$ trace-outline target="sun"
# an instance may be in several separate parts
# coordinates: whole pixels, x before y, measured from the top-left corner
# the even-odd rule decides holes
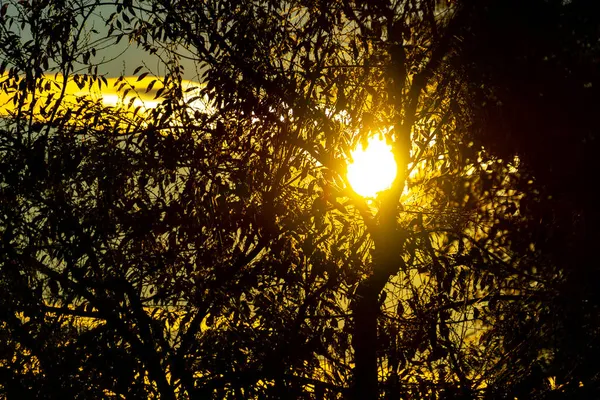
[[[369,139],[367,148],[363,149],[360,143],[357,147],[351,154],[353,161],[347,168],[347,176],[350,183],[355,192],[364,197],[376,197],[377,193],[390,188],[396,176],[396,172],[397,168],[393,153],[390,145],[376,135]]]

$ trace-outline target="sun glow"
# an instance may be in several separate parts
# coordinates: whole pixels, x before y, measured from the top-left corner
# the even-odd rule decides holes
[[[166,99],[158,94],[165,89],[162,78],[151,76],[142,78],[133,76],[116,78],[108,78],[92,80],[78,84],[72,76],[66,79],[61,75],[47,75],[42,76],[35,94],[36,101],[32,101],[32,95],[25,99],[23,109],[32,108],[34,115],[43,119],[40,114],[40,108],[51,109],[58,99],[63,110],[73,110],[78,108],[83,98],[98,101],[105,107],[119,108],[127,113],[132,113],[137,109],[143,115],[160,105]],[[2,83],[0,87],[0,118],[7,115],[16,110],[18,102],[12,100],[22,77],[12,79],[5,74],[0,76]],[[210,112],[209,100],[199,95],[202,84],[184,79],[181,83],[184,94],[183,99],[193,111]]]
[[[368,145],[365,150],[359,145],[351,154],[353,161],[347,168],[347,176],[350,183],[355,192],[364,197],[375,197],[377,193],[387,189],[391,186],[396,176],[396,163],[390,145],[386,144],[385,140],[380,139],[375,135],[368,140]]]

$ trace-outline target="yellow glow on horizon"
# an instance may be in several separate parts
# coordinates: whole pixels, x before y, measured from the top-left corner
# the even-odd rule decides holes
[[[71,76],[66,79],[61,75],[45,75],[40,83],[49,83],[49,88],[36,92],[37,102],[32,105],[32,98],[31,94],[24,100],[23,109],[33,108],[34,114],[38,113],[42,105],[51,106],[63,95],[60,99],[62,109],[74,109],[81,104],[79,98],[85,98],[100,101],[103,106],[118,108],[131,113],[137,106],[142,114],[158,106],[165,98],[156,95],[156,91],[165,88],[161,77],[148,76],[141,79],[135,76],[106,78],[101,87],[98,82],[88,83],[80,87]],[[4,85],[0,90],[0,117],[7,115],[17,109],[17,105],[12,100],[21,77],[11,82],[7,75],[0,75],[0,80]],[[182,86],[185,92],[184,101],[198,96],[202,84],[192,81],[182,80]],[[208,102],[203,98],[198,98],[187,105],[194,109],[205,111],[209,109]],[[147,90],[152,83],[154,91]],[[5,91],[10,88],[10,92]]]
[[[350,183],[355,192],[364,197],[375,197],[377,193],[390,188],[396,176],[396,172],[397,168],[393,153],[390,145],[386,144],[385,140],[380,139],[375,135],[368,140],[368,145],[365,150],[359,145],[351,154],[354,163],[349,164],[347,170],[347,176]]]

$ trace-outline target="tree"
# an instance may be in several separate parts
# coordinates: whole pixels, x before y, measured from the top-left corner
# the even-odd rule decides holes
[[[60,6],[21,2],[2,7],[5,71],[2,87],[14,98],[15,109],[2,121],[2,241],[3,328],[2,382],[7,396],[66,397],[365,398],[463,398],[503,396],[499,386],[518,387],[516,376],[507,373],[517,354],[524,372],[543,365],[539,348],[524,352],[533,319],[522,316],[552,302],[561,268],[539,251],[528,230],[534,214],[527,207],[529,177],[509,152],[500,157],[474,143],[473,79],[461,62],[473,12],[482,13],[473,2],[404,1],[395,3],[247,1],[170,2],[155,0],[119,3],[107,20],[107,38],[84,25],[99,4],[67,2]],[[110,108],[88,98],[67,109],[64,89],[55,98],[42,96],[73,80],[83,87],[107,83],[96,71],[94,34],[102,41],[126,38],[151,53],[160,54],[169,73],[155,83],[145,84],[149,71],[139,69],[142,88],[123,78],[120,91],[154,91],[163,102],[151,113]],[[393,187],[371,202],[357,196],[348,185],[344,168],[351,148],[378,132],[393,144],[398,170]],[[199,107],[182,84],[184,57],[196,62],[199,99],[208,99],[209,107]],[[556,388],[544,382],[554,371],[540,371],[531,385],[541,397]],[[34,39],[21,44],[11,25],[26,26]],[[50,70],[62,72],[62,81],[42,73]],[[82,64],[87,74],[73,74]]]
[[[534,240],[538,249],[560,273],[555,280],[556,289],[552,299],[530,314],[532,319],[525,330],[532,340],[526,351],[545,353],[544,373],[535,372],[531,375],[553,374],[565,397],[592,397],[597,388],[595,360],[598,350],[593,337],[598,319],[595,283],[597,275],[595,247],[597,232],[592,228],[598,220],[596,195],[589,186],[597,174],[597,165],[593,162],[597,149],[597,126],[592,116],[598,105],[598,56],[597,33],[599,25],[596,2],[583,1],[562,2],[558,1],[518,3],[485,1],[474,12],[479,16],[466,29],[462,47],[462,68],[470,82],[474,120],[473,138],[500,157],[518,154],[521,161],[521,171],[530,175],[537,193],[530,191],[526,199],[529,221],[512,235]],[[529,380],[530,373],[514,368],[521,377],[510,376],[513,381]],[[528,355],[515,356],[515,364],[530,363]],[[518,396],[530,397],[525,384],[525,389]]]

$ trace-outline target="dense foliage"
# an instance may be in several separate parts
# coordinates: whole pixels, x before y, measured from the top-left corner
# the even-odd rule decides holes
[[[7,103],[0,105],[0,392],[10,398],[402,398],[591,398],[597,393],[598,313],[588,256],[592,245],[584,219],[596,215],[579,184],[578,197],[567,197],[544,168],[548,166],[531,143],[536,134],[522,131],[522,102],[530,104],[540,119],[552,104],[555,120],[566,121],[573,115],[590,118],[586,113],[561,113],[557,98],[536,102],[534,92],[569,66],[570,55],[576,55],[578,69],[597,62],[596,21],[576,19],[588,10],[582,2],[547,2],[548,27],[534,27],[503,43],[505,14],[531,16],[533,9],[499,1],[348,1],[161,0],[127,1],[109,6],[90,0],[67,0],[59,2],[15,1],[0,6],[1,91]],[[399,173],[391,189],[368,201],[352,191],[344,174],[351,150],[375,133],[392,143]],[[113,88],[102,74],[103,51],[123,39],[160,58],[162,72],[139,66],[137,77],[119,79]],[[110,106],[88,95],[94,87],[130,96],[155,94],[158,107]],[[527,56],[541,63],[555,49],[559,60],[537,77]],[[567,26],[576,24],[583,44],[568,54],[562,44],[571,42]],[[572,140],[594,140],[594,130],[581,119],[585,133]],[[570,124],[554,125],[556,136],[570,137]],[[518,74],[532,82],[520,97]],[[582,88],[597,90],[592,69]],[[565,30],[546,38],[541,33],[555,25]],[[67,92],[71,81],[81,90],[75,97]],[[538,54],[520,43],[541,43]],[[499,47],[498,55],[485,46],[488,39]],[[194,89],[183,83],[185,78],[200,82]],[[554,157],[561,145],[549,144]]]

